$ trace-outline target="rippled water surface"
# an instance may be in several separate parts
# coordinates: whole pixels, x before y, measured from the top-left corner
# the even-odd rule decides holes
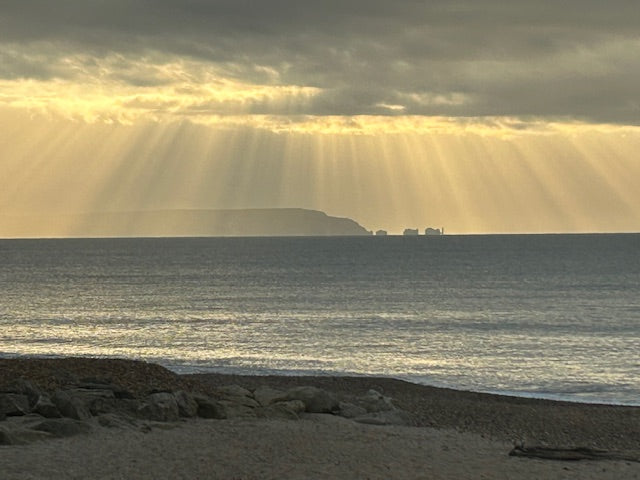
[[[179,371],[210,371],[388,375],[436,385],[579,400],[640,404],[640,235],[537,235],[521,236],[147,239],[0,240],[0,355],[104,355],[153,360]]]

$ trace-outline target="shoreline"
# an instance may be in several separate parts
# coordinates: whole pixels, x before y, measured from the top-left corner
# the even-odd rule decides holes
[[[376,379],[397,381],[412,385],[455,392],[485,395],[561,403],[610,407],[629,407],[640,408],[640,396],[637,403],[599,401],[567,397],[562,394],[548,393],[536,393],[501,390],[475,390],[434,383],[423,383],[413,380],[407,376],[402,376],[367,374],[352,372],[341,373],[337,372],[320,372],[281,370],[258,370],[254,373],[241,369],[228,368],[219,370],[214,367],[188,366],[165,363],[142,359],[133,359],[128,357],[78,356],[52,355],[21,355],[13,354],[4,356],[0,353],[0,362],[4,360],[19,360],[23,359],[44,360],[50,360],[70,358],[85,359],[108,360],[139,361],[151,364],[156,364],[179,376],[187,378],[194,377],[217,376],[231,378],[288,378],[317,379],[321,381],[325,378],[362,379]]]
[[[340,373],[336,372],[321,372],[317,373],[304,371],[276,370],[268,370],[252,373],[241,368],[237,374],[233,369],[218,370],[211,368],[195,368],[191,369],[173,365],[162,365],[181,376],[194,376],[219,375],[224,377],[251,378],[269,377],[274,378],[284,377],[316,379],[329,378],[379,379],[400,381],[409,384],[450,391],[468,393],[537,400],[563,403],[602,406],[640,407],[640,397],[637,403],[618,401],[595,400],[574,398],[569,395],[550,393],[537,393],[503,390],[476,390],[441,384],[415,381],[409,377],[400,375],[396,376],[391,375],[362,374],[355,372]]]
[[[455,430],[486,435],[503,441],[566,446],[577,445],[608,449],[640,450],[640,406],[592,404],[473,392],[423,385],[386,377],[243,375],[214,373],[178,374],[158,364],[141,361],[109,358],[73,357],[39,358],[22,357],[18,358],[0,358],[0,390],[17,377],[29,379],[46,391],[52,391],[69,382],[69,378],[96,377],[108,378],[141,397],[153,391],[183,390],[211,394],[221,387],[235,384],[251,391],[259,387],[267,387],[284,390],[300,386],[314,386],[329,392],[341,400],[348,400],[374,390],[393,400],[395,405],[413,416],[416,426]]]
[[[413,414],[416,419],[416,426],[476,433],[510,443],[521,441],[532,444],[563,445],[581,445],[607,449],[628,449],[640,451],[640,406],[593,404],[474,392],[417,384],[398,379],[383,377],[236,375],[208,373],[181,375],[215,387],[230,384],[237,384],[249,389],[265,386],[284,389],[304,385],[313,385],[345,398],[364,393],[372,389],[392,398],[397,406]]]
[[[426,386],[384,377],[337,377],[249,376],[218,374],[177,374],[156,364],[129,360],[66,357],[53,359],[0,359],[0,393],[18,377],[30,381],[44,393],[64,388],[87,389],[103,381],[132,394],[137,400],[123,400],[141,405],[154,395],[173,395],[165,392],[199,392],[224,402],[224,392],[232,397],[244,391],[254,399],[243,397],[246,406],[269,390],[288,392],[302,386],[313,387],[344,403],[365,398],[373,390],[391,401],[397,412],[407,413],[412,422],[400,424],[367,423],[332,413],[303,412],[285,417],[260,415],[186,418],[159,421],[133,420],[123,425],[124,416],[114,425],[102,424],[98,415],[83,422],[89,433],[22,444],[0,445],[0,461],[5,479],[131,478],[227,478],[232,479],[299,478],[385,478],[409,479],[546,478],[597,479],[640,478],[640,407],[582,404],[469,392]],[[514,446],[583,447],[623,453],[627,456],[596,460],[568,461],[513,457],[508,454]],[[34,422],[34,414],[0,420],[0,434],[13,424]]]

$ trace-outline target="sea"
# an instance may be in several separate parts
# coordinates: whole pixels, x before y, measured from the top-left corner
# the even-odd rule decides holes
[[[517,235],[218,238],[147,238],[0,240],[0,357],[55,356],[118,357],[156,362],[180,373],[205,372],[246,374],[387,376],[422,384],[474,391],[594,403],[640,405],[640,234]]]

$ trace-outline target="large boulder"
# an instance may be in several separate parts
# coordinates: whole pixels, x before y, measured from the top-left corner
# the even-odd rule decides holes
[[[72,388],[64,390],[72,396],[80,398],[84,403],[89,404],[93,401],[97,399],[114,399],[115,397],[113,390],[106,388],[101,389],[95,388],[81,388]]]
[[[237,385],[227,385],[216,388],[216,393],[222,396],[231,397],[252,397],[252,392],[245,388]]]
[[[333,395],[326,391],[312,386],[303,386],[293,388],[287,391],[285,395],[285,400],[301,400],[305,405],[305,411],[309,413],[334,413],[339,410],[339,402]]]
[[[76,388],[65,389],[65,392],[78,404],[84,405],[92,416],[111,412],[118,408],[116,405],[119,401],[112,390],[108,388],[84,388],[78,387]]]
[[[274,403],[281,401],[286,397],[285,393],[281,390],[275,389],[268,386],[261,386],[256,389],[253,393],[255,399],[261,406],[266,407]]]
[[[7,416],[22,416],[30,412],[29,400],[27,395],[15,393],[2,393],[0,396],[0,418],[3,418]]]
[[[90,378],[82,380],[78,385],[78,387],[86,390],[107,390],[111,391],[114,397],[120,399],[132,399],[136,397],[128,390],[118,385],[113,384],[108,379]]]
[[[85,420],[91,418],[91,413],[89,409],[85,404],[81,396],[75,396],[64,390],[56,390],[51,399],[62,415],[65,417],[77,420]]]
[[[187,392],[183,391],[178,391],[173,394],[177,403],[179,415],[182,417],[190,418],[198,416],[198,404],[195,399],[193,395]]]
[[[202,418],[209,419],[223,419],[227,418],[225,409],[216,401],[204,395],[194,395],[194,399],[198,406],[198,416]]]
[[[217,388],[216,393],[220,398],[220,400],[226,402],[249,408],[250,409],[256,408],[260,406],[253,396],[252,392],[242,387],[235,385],[230,385]]]
[[[396,407],[393,403],[391,398],[387,397],[375,390],[369,390],[364,396],[358,397],[355,401],[358,405],[341,405],[341,409],[340,414],[359,423],[375,425],[388,425],[409,426],[414,425],[414,420],[411,414],[403,410]]]
[[[225,400],[221,400],[217,402],[219,407],[221,407],[224,413],[223,414],[224,418],[247,418],[256,417],[256,408],[252,406],[248,406],[244,404],[233,401]]]
[[[31,382],[25,379],[21,378],[16,378],[4,389],[3,393],[14,393],[19,394],[26,395],[29,401],[29,405],[33,406],[36,402],[41,393],[38,388],[34,386]]]
[[[359,404],[369,412],[381,412],[395,410],[396,408],[393,404],[391,398],[385,396],[379,392],[373,389],[368,391],[366,395],[365,395],[359,399]]]
[[[62,415],[57,406],[53,402],[49,396],[45,394],[40,395],[33,408],[33,412],[38,414],[46,418],[58,418],[62,416]]]
[[[256,408],[257,402],[252,403],[251,398],[244,396],[239,396],[229,395],[220,400],[216,400],[206,396],[198,394],[193,396],[198,406],[198,416],[202,418],[213,419],[224,419],[242,417],[256,417]]]
[[[367,414],[367,410],[363,407],[349,402],[339,402],[339,410],[337,414],[342,417],[350,419]]]
[[[138,410],[138,414],[149,420],[160,421],[177,421],[179,418],[179,408],[176,399],[172,393],[164,392],[149,394]]]

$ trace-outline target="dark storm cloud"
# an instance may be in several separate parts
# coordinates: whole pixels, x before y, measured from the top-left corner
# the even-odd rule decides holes
[[[249,82],[314,86],[323,91],[310,102],[293,109],[296,113],[321,114],[406,114],[468,116],[497,115],[571,117],[610,122],[640,124],[640,55],[640,12],[635,1],[610,1],[578,0],[533,2],[522,0],[412,1],[353,0],[305,2],[300,0],[209,1],[199,0],[71,0],[55,2],[48,0],[4,0],[0,6],[0,76],[44,78],[72,75],[59,68],[49,67],[33,51],[46,51],[48,56],[82,54],[99,57],[113,53],[148,59],[150,54],[182,57],[218,65],[230,76]],[[132,85],[153,83],[153,78],[140,78],[123,71],[119,78]],[[264,71],[265,66],[279,74],[276,79],[265,75]]]

